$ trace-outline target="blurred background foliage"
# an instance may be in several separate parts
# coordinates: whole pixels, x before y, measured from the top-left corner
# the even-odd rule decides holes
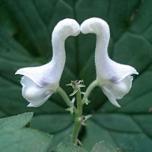
[[[80,23],[86,19],[92,17],[99,17],[105,19],[110,26],[111,36],[109,48],[109,54],[115,61],[133,66],[137,69],[140,74],[135,78],[131,92],[120,101],[122,108],[119,109],[111,105],[103,94],[100,88],[96,88],[91,95],[91,103],[85,109],[86,114],[93,114],[93,117],[87,122],[87,126],[83,128],[80,137],[85,148],[90,150],[95,143],[103,140],[119,150],[121,152],[151,152],[152,146],[152,65],[152,13],[151,9],[152,5],[152,0],[0,0],[0,116],[5,117],[29,111],[33,111],[34,115],[30,125],[31,127],[54,135],[51,148],[55,146],[71,133],[72,125],[72,117],[65,110],[65,105],[63,101],[59,96],[55,94],[42,106],[38,108],[26,108],[27,103],[21,95],[20,76],[13,75],[17,69],[23,67],[41,65],[51,60],[52,53],[51,36],[52,31],[57,22],[65,18],[74,18]],[[67,58],[65,67],[61,82],[61,86],[69,93],[72,91],[65,85],[72,80],[84,80],[86,86],[95,79],[95,67],[94,60],[95,40],[95,35],[91,34],[85,35],[80,34],[77,38],[71,37],[67,39],[65,44]]]

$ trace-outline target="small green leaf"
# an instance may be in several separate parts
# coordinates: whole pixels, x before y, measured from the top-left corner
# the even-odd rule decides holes
[[[25,128],[24,129],[20,129],[15,131],[6,132],[2,134],[0,134],[0,151],[3,152],[47,152],[48,149],[52,139],[52,138],[53,137],[48,134],[41,132],[38,131],[33,129]]]
[[[32,112],[29,112],[21,114],[18,115],[5,118],[0,119],[0,126],[1,130],[0,128],[0,133],[8,131],[12,131],[17,130],[23,127],[28,123],[30,122],[33,116],[33,113]]]

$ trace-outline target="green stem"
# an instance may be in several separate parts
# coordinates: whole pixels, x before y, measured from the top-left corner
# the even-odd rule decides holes
[[[98,85],[98,81],[96,80],[94,80],[88,87],[83,98],[83,100],[86,98],[88,98],[93,89]]]
[[[60,94],[60,95],[64,100],[66,102],[67,106],[71,107],[71,102],[68,96],[64,90],[59,86],[57,89],[57,93]]]
[[[81,97],[81,93],[80,89],[79,89],[76,95],[77,103],[77,111],[79,115],[81,115],[83,111],[83,105]]]
[[[85,103],[82,101],[86,99],[84,98],[88,98],[92,90],[98,85],[98,81],[96,80],[94,80],[88,87],[82,100],[81,96],[81,92],[80,87],[78,90],[76,94],[76,101],[77,107],[75,111],[74,120],[73,136],[73,143],[76,144],[77,144],[78,138],[79,133],[81,128],[82,123],[83,119],[82,121],[83,113],[83,104]]]
[[[73,143],[76,144],[77,144],[79,132],[81,128],[82,117],[83,111],[83,105],[81,97],[81,93],[80,89],[79,89],[76,95],[77,105],[77,107],[75,115],[74,123],[73,134]]]

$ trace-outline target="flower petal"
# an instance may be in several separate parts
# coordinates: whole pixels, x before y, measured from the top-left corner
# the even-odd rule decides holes
[[[111,62],[112,62],[110,66],[112,67],[110,68],[113,68],[115,76],[117,77],[117,80],[114,82],[119,82],[126,78],[127,76],[135,74],[137,75],[138,74],[137,70],[133,67],[129,65],[121,64],[120,64],[116,62],[111,60]]]
[[[127,76],[135,74],[139,74],[138,73],[135,68],[129,65],[121,64],[118,63],[114,61],[109,58],[105,61],[105,59],[103,63],[103,61],[101,61],[101,65],[96,65],[97,74],[97,78],[101,85],[105,82],[110,81],[115,82],[113,83],[117,83],[121,81],[127,77]]]
[[[49,87],[41,87],[34,83],[32,80],[25,76],[23,76],[21,80],[21,83],[23,87],[22,88],[22,96],[29,102],[31,103],[27,106],[30,107],[38,107],[44,103],[53,93],[52,89],[51,91]]]
[[[116,100],[119,99],[123,98],[123,96],[127,94],[130,90],[132,86],[132,82],[133,78],[132,76],[127,76],[127,77],[120,81],[116,83],[112,82],[107,83],[104,85],[102,85],[102,89],[104,93],[112,104],[118,107],[120,107],[120,106],[117,102]]]
[[[34,67],[28,67],[22,68],[18,70],[17,70],[15,74],[19,74],[27,77],[30,79],[40,87],[43,87],[45,85],[51,85],[52,87],[52,89],[56,90],[57,86],[58,88],[59,79],[60,79],[57,72],[58,72],[58,69],[54,69],[56,68],[52,65],[54,64],[50,62],[50,63],[40,66]]]

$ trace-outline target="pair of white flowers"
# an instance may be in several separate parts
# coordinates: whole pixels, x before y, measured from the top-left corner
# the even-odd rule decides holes
[[[85,34],[92,33],[96,34],[95,62],[96,70],[96,85],[101,87],[104,93],[112,104],[118,107],[120,107],[116,99],[120,99],[129,92],[132,86],[132,82],[133,78],[131,75],[138,74],[135,68],[130,66],[117,63],[109,58],[108,53],[108,47],[110,36],[110,32],[108,24],[102,19],[98,18],[91,18],[86,20],[80,25],[73,19],[65,19],[59,22],[55,27],[52,34],[52,40],[53,56],[50,62],[44,65],[36,67],[28,67],[17,70],[16,74],[23,75],[21,80],[22,88],[22,94],[25,99],[29,102],[28,107],[37,107],[41,105],[56,91],[59,86],[60,79],[64,68],[66,56],[65,52],[65,48],[64,44],[67,37],[72,36],[77,36],[81,32]]]

